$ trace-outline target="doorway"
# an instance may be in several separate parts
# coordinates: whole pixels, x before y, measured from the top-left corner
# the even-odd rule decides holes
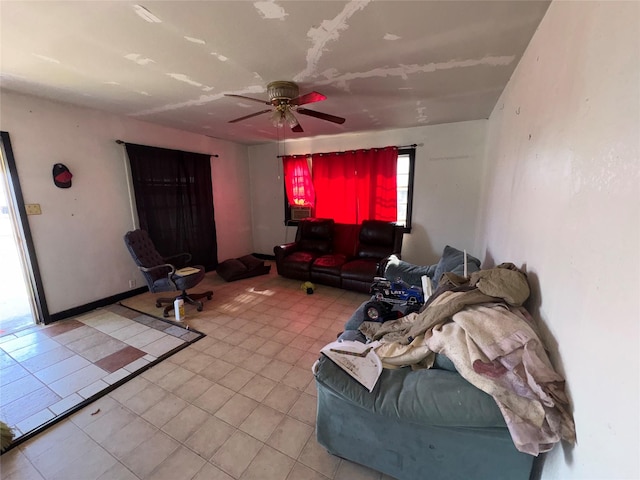
[[[40,323],[48,323],[48,313],[42,291],[39,273],[29,227],[26,217],[26,212],[9,137],[6,132],[0,132],[0,255],[3,273],[0,277],[0,336],[16,332]]]

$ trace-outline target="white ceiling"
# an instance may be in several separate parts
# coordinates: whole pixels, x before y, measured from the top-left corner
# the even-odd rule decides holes
[[[54,99],[245,144],[265,143],[279,138],[266,113],[232,125],[228,121],[269,107],[224,95],[231,93],[267,100],[266,84],[276,79],[297,81],[301,94],[316,90],[328,96],[327,100],[304,107],[347,118],[345,124],[340,125],[297,114],[305,133],[286,132],[286,138],[401,128],[487,118],[549,5],[549,1],[367,1],[144,1],[138,4],[128,1],[0,1],[0,87]],[[140,16],[146,9],[158,22],[149,22]]]

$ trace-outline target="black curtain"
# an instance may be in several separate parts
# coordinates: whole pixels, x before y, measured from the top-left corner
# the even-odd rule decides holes
[[[126,143],[126,148],[130,163],[140,228],[147,231],[161,255],[166,256],[188,251],[192,256],[191,263],[204,266],[207,271],[217,268],[217,247],[212,188],[210,159],[209,155],[131,144]]]

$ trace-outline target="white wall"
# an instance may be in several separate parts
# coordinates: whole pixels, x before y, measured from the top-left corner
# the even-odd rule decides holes
[[[386,146],[393,145],[422,144],[416,151],[412,233],[405,235],[403,243],[403,259],[420,264],[431,264],[437,261],[445,245],[449,244],[472,252],[476,229],[477,209],[479,203],[486,120],[450,124],[355,134],[349,134],[298,140],[286,140],[286,144],[268,144],[249,147],[250,168],[251,172],[254,252],[273,255],[273,246],[295,238],[295,227],[285,228],[283,208],[284,198],[281,160],[275,157],[280,154],[300,154]]]
[[[508,260],[528,269],[533,286],[532,310],[540,321],[555,365],[566,377],[575,417],[578,441],[577,446],[559,445],[548,455],[543,472],[544,479],[640,479],[639,456],[639,387],[640,209],[639,141],[640,129],[640,2],[553,2],[488,122],[486,196],[475,250],[496,264]]]
[[[119,139],[133,143],[220,155],[212,160],[213,191],[219,260],[251,253],[249,182],[246,147],[232,143],[100,112],[2,91],[0,107],[0,129],[9,132],[25,203],[40,203],[43,215],[28,216],[49,310],[52,314],[127,291],[130,279],[136,279],[138,287],[146,285],[125,248],[122,238],[125,232],[134,227],[129,201],[124,147],[114,142]],[[59,190],[52,182],[52,167],[59,162],[68,166],[73,175],[73,187]]]

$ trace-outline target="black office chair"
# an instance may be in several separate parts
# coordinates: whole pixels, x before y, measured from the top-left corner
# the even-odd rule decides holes
[[[186,290],[192,288],[202,281],[205,275],[204,266],[193,266],[191,272],[182,274],[176,271],[187,266],[192,256],[188,253],[183,253],[169,257],[162,257],[158,252],[146,231],[139,229],[125,233],[124,241],[136,264],[146,279],[150,292],[155,293],[170,291],[181,291],[181,295],[171,298],[157,298],[156,307],[160,308],[164,304],[169,304],[164,309],[163,316],[168,317],[170,312],[174,307],[174,299],[181,298],[186,303],[196,306],[198,311],[202,311],[203,303],[197,300],[206,297],[209,301],[213,295],[212,291],[194,294],[187,294]]]

